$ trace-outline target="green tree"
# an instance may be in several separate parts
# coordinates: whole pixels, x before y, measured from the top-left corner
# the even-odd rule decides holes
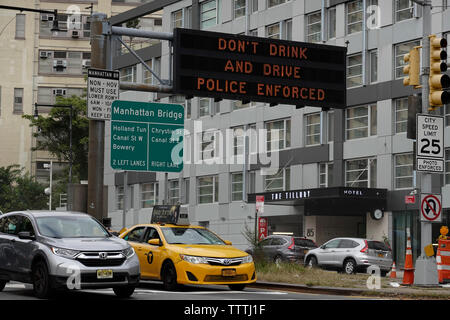
[[[36,118],[32,115],[22,116],[30,121],[30,126],[39,129],[34,132],[34,137],[38,138],[36,146],[31,149],[34,151],[39,150],[48,151],[60,160],[69,163],[70,159],[70,108],[56,107],[52,107],[48,115],[40,115]],[[65,98],[58,97],[56,105],[72,105],[72,141],[73,159],[72,182],[76,183],[82,180],[86,180],[88,176],[88,153],[89,131],[89,121],[86,117],[86,97],[73,96]],[[68,173],[64,176],[68,177]]]
[[[0,210],[4,213],[17,210],[34,209],[44,209],[47,205],[48,198],[44,193],[44,186],[33,179],[28,173],[22,174],[24,168],[20,169],[19,165],[11,165],[7,167],[0,167]]]

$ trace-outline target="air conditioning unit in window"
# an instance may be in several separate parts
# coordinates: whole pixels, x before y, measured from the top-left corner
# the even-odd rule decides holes
[[[40,51],[40,58],[45,59],[49,57],[51,57],[51,53],[53,52],[49,51]]]
[[[41,17],[41,21],[48,21],[49,19],[48,20],[48,15],[46,14],[42,14]]]
[[[56,96],[66,96],[66,89],[60,88],[56,88],[54,89],[53,90],[53,95]]]
[[[49,15],[47,16],[48,20],[49,21],[54,21],[54,16],[53,15]]]
[[[90,68],[91,64],[91,60],[89,59],[83,59],[82,62],[82,67],[85,68]]]
[[[71,30],[71,37],[74,38],[79,38],[80,34],[80,31],[78,30]]]
[[[53,67],[57,69],[57,70],[59,69],[63,69],[67,67],[67,61],[65,60],[54,60],[53,63]]]

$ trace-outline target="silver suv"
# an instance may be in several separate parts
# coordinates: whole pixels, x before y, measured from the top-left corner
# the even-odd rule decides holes
[[[358,271],[366,271],[368,267],[373,265],[379,267],[381,275],[385,276],[390,270],[393,262],[391,249],[383,242],[366,239],[356,238],[335,238],[327,242],[318,248],[309,251],[305,257],[305,266],[319,266],[326,269],[333,269],[344,272],[348,274],[352,274]]]
[[[0,291],[2,291],[8,281],[17,281],[32,284],[35,295],[40,298],[48,298],[55,289],[112,288],[117,296],[126,298],[131,296],[139,282],[140,274],[139,261],[133,249],[127,242],[112,235],[95,219],[88,214],[70,212],[30,211],[13,212],[0,216]]]

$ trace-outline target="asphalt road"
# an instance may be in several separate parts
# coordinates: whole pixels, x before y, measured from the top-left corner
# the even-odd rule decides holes
[[[309,293],[299,293],[277,290],[269,290],[253,288],[247,288],[243,291],[233,291],[225,286],[182,286],[176,291],[165,291],[160,283],[154,282],[146,282],[140,284],[131,298],[131,300],[214,300],[251,300],[255,301],[270,300],[369,300],[365,297],[354,297],[338,295],[311,294]],[[81,290],[58,293],[56,299],[73,300],[118,300],[112,289],[97,289],[95,290]],[[0,300],[38,300],[33,294],[32,287],[21,283],[13,282],[8,284],[0,295]]]

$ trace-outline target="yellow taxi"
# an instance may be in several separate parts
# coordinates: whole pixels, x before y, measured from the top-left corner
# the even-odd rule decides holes
[[[243,290],[246,285],[256,281],[255,268],[252,257],[245,252],[231,246],[230,241],[225,241],[204,227],[190,225],[186,219],[187,215],[176,213],[172,216],[167,211],[162,215],[156,213],[154,208],[151,224],[140,224],[122,232],[119,237],[128,241],[134,249],[140,261],[141,273],[141,280],[162,280],[166,290],[174,290],[178,284],[211,285],[227,285],[233,290]]]

